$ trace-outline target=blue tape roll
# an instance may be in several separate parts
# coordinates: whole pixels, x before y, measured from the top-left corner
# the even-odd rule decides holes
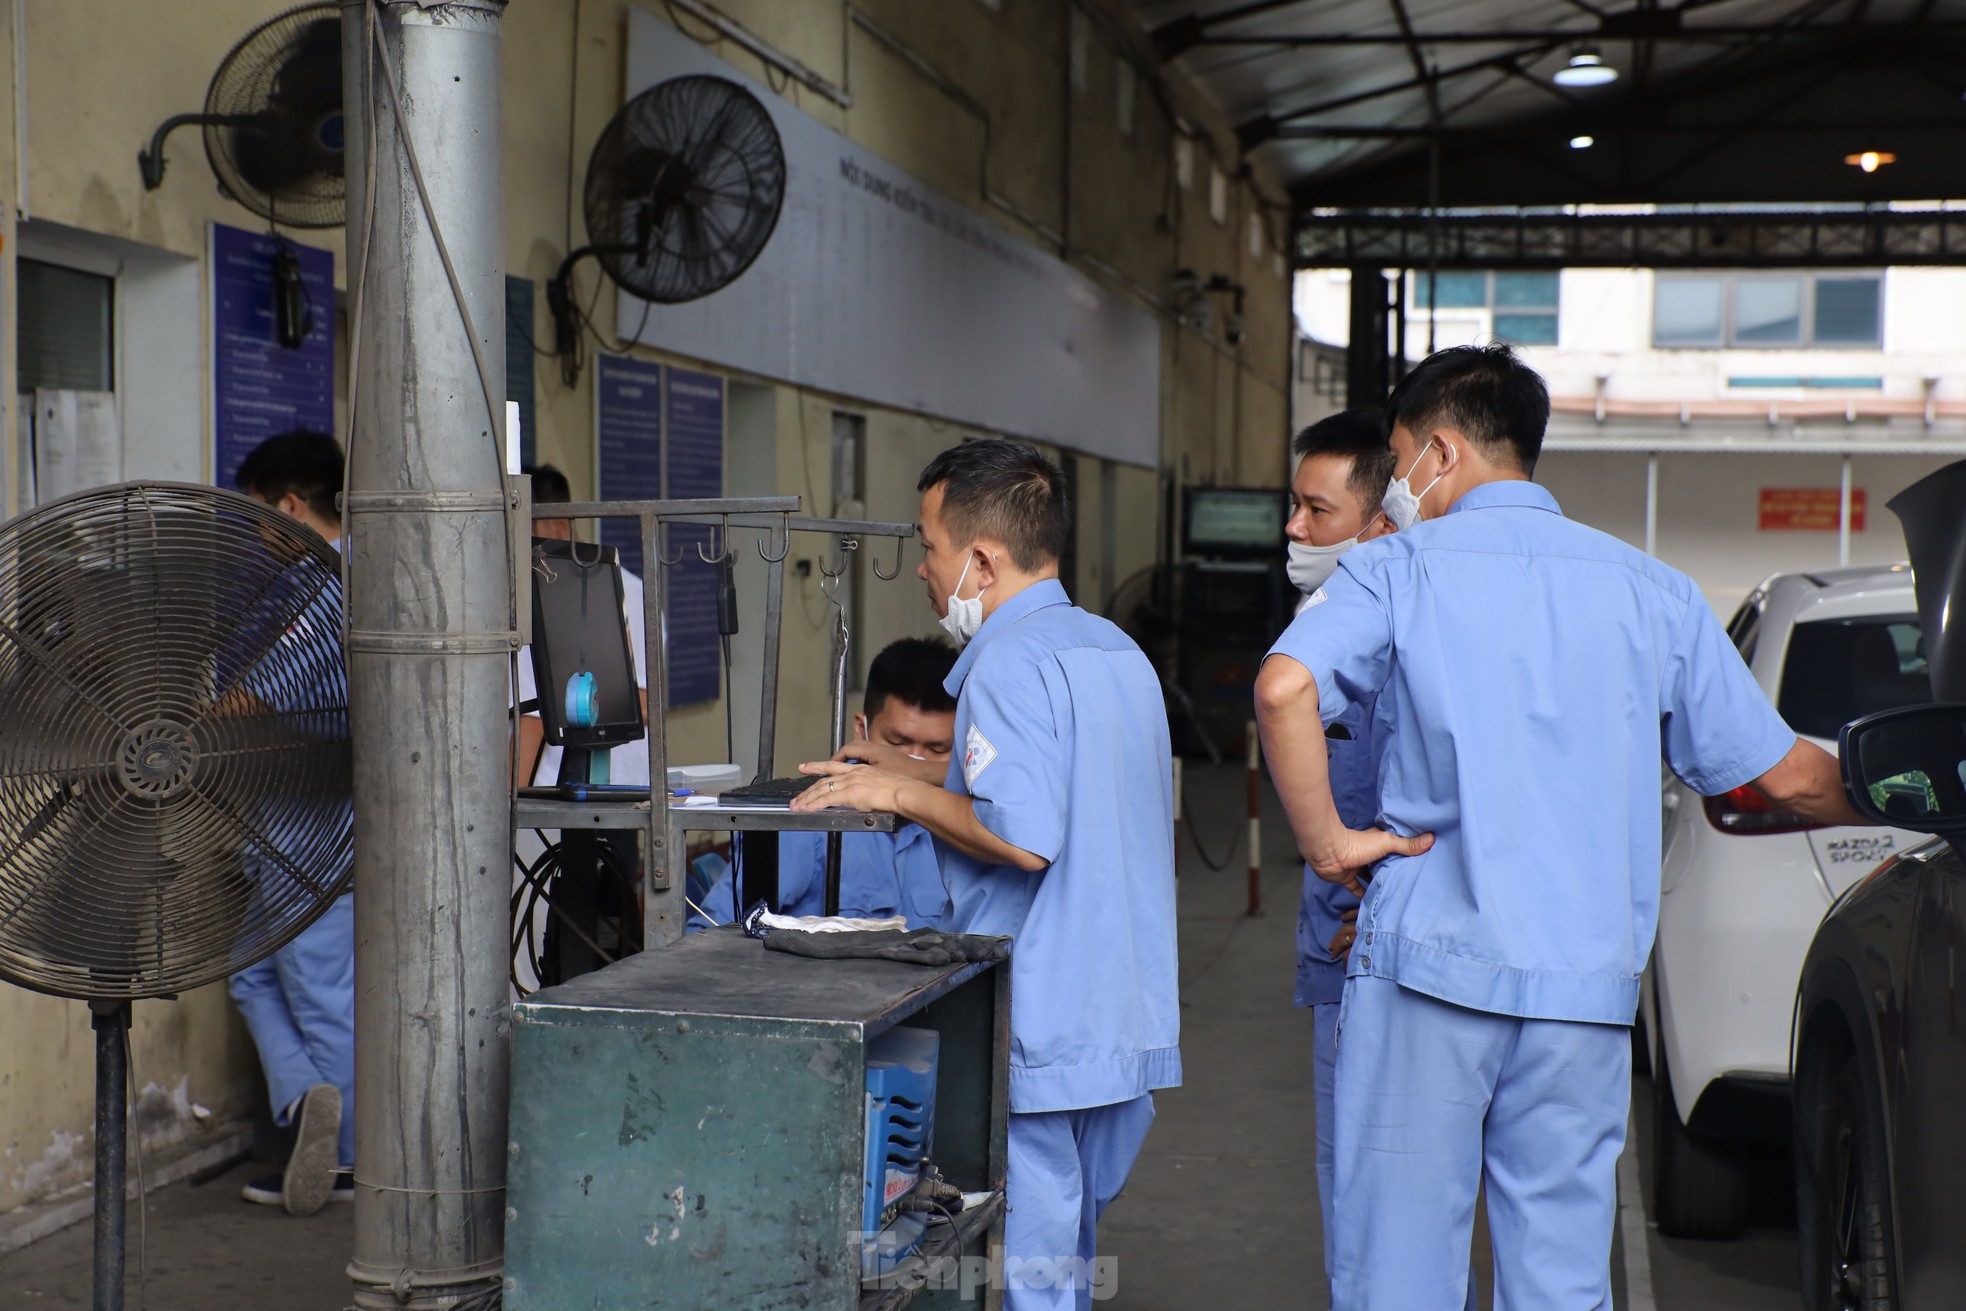
[[[568,724],[575,727],[593,727],[598,721],[598,685],[594,674],[588,670],[573,674],[568,680],[565,691],[565,713]]]

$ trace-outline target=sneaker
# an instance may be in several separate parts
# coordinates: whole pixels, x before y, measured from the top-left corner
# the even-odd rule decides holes
[[[243,1200],[260,1205],[280,1206],[284,1204],[281,1176],[277,1174],[269,1174],[254,1179],[243,1186],[240,1193]]]
[[[338,1164],[341,1105],[340,1090],[330,1084],[319,1084],[305,1093],[297,1119],[295,1144],[282,1176],[281,1203],[291,1216],[313,1215],[326,1203],[333,1188]]]
[[[285,1206],[281,1175],[269,1174],[254,1179],[241,1188],[241,1197],[248,1202],[272,1206]],[[336,1173],[327,1201],[349,1203],[353,1201],[355,1189],[351,1170]]]

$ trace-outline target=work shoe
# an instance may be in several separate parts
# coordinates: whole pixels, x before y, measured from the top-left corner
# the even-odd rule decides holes
[[[282,1206],[292,1216],[314,1215],[326,1202],[333,1189],[338,1162],[338,1149],[342,1108],[340,1091],[330,1083],[312,1086],[301,1100],[294,1146],[282,1176]]]
[[[281,1175],[269,1174],[254,1179],[241,1187],[241,1199],[257,1204],[273,1206],[284,1206],[284,1197]],[[328,1198],[328,1202],[352,1202],[354,1195],[354,1184],[351,1170],[336,1173]]]

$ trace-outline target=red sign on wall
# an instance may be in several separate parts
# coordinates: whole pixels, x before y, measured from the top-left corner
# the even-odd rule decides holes
[[[1840,488],[1762,488],[1759,494],[1759,528],[1763,531],[1838,531],[1840,526]],[[1866,495],[1864,490],[1852,488],[1850,504],[1850,525],[1852,533],[1865,530]]]

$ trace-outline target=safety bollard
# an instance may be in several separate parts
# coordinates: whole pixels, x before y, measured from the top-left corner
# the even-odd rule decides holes
[[[1247,752],[1247,801],[1249,862],[1248,867],[1248,917],[1263,916],[1261,884],[1260,785],[1260,746],[1256,721],[1249,721],[1246,728]]]

